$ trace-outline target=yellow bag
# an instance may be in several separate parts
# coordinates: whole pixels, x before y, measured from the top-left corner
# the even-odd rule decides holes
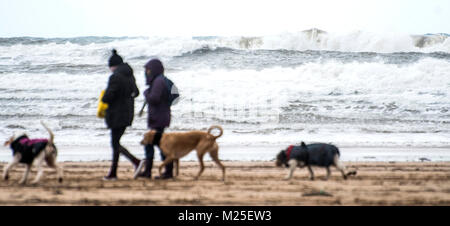
[[[102,90],[100,95],[99,100],[97,112],[97,117],[102,118],[104,118],[106,114],[106,109],[108,108],[108,104],[107,104],[103,102],[102,101],[103,95],[104,97],[105,90]]]

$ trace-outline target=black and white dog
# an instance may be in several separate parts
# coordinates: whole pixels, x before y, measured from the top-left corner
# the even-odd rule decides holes
[[[317,143],[306,145],[303,141],[300,146],[290,145],[286,150],[282,150],[276,157],[276,166],[280,167],[283,165],[290,168],[290,173],[283,179],[287,180],[291,179],[294,171],[297,166],[301,168],[302,167],[307,166],[310,173],[310,179],[314,181],[314,174],[310,166],[317,166],[326,167],[327,171],[327,175],[326,180],[331,176],[330,166],[333,165],[339,170],[340,170],[344,179],[347,179],[347,176],[352,175],[356,175],[356,171],[345,173],[345,166],[340,162],[339,158],[340,154],[339,150],[336,146],[328,144],[321,143]]]
[[[8,173],[10,169],[17,164],[21,163],[26,165],[26,169],[24,174],[22,178],[19,183],[21,184],[25,184],[32,165],[35,161],[36,162],[38,170],[36,177],[32,182],[34,184],[38,182],[42,176],[44,171],[43,166],[43,161],[45,160],[48,166],[56,169],[57,173],[58,181],[61,183],[63,179],[63,171],[61,167],[56,164],[57,150],[54,144],[54,135],[50,129],[42,122],[41,123],[50,135],[50,139],[29,139],[27,135],[24,134],[18,137],[13,136],[3,144],[6,146],[9,145],[12,150],[13,154],[13,160],[9,164],[5,166],[3,174],[3,179],[8,181],[9,177]]]

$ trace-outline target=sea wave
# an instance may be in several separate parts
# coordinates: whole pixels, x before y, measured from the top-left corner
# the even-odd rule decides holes
[[[448,34],[428,34],[420,35],[398,34],[382,34],[359,31],[347,33],[336,33],[322,31],[317,28],[298,32],[287,32],[276,35],[251,37],[236,36],[228,37],[215,36],[201,37],[89,37],[63,38],[36,38],[30,37],[0,38],[0,52],[2,57],[0,61],[22,59],[29,55],[36,55],[45,58],[41,61],[47,62],[50,56],[64,59],[68,62],[79,61],[88,64],[102,64],[108,56],[111,48],[117,48],[125,56],[131,59],[146,56],[172,57],[207,49],[226,48],[242,50],[290,50],[303,51],[310,50],[352,52],[373,52],[382,53],[405,52],[441,52],[450,53],[450,41]],[[39,57],[29,62],[39,61]]]
[[[181,101],[172,108],[172,121],[171,128],[187,130],[206,128],[213,124],[221,124],[226,131],[221,141],[227,144],[294,143],[301,137],[308,140],[337,141],[352,145],[362,144],[377,145],[447,145],[450,132],[450,76],[450,53],[447,48],[449,40],[445,34],[425,35],[425,39],[415,42],[412,36],[371,35],[363,32],[346,35],[321,32],[300,32],[261,37],[152,37],[123,38],[81,43],[67,40],[29,43],[18,40],[11,44],[0,45],[0,118],[8,122],[0,126],[0,136],[8,136],[17,130],[30,130],[46,134],[38,120],[45,120],[58,135],[58,143],[69,143],[78,140],[87,144],[106,144],[110,141],[104,120],[95,117],[99,92],[105,88],[110,74],[106,64],[112,48],[117,48],[126,61],[133,66],[138,87],[142,93],[146,88],[142,65],[150,58],[156,56],[162,58],[167,70],[165,74],[176,83],[181,93]],[[147,127],[146,117],[135,117],[133,127],[129,129],[131,140],[137,145]],[[144,101],[141,94],[136,100],[136,112]]]
[[[63,72],[77,74],[108,73],[107,64],[111,49],[116,48],[126,61],[130,62],[134,65],[144,65],[147,60],[154,57],[160,58],[167,63],[169,70],[183,70],[193,66],[211,66],[217,68],[228,68],[259,69],[276,66],[293,67],[306,63],[317,61],[323,62],[331,59],[346,62],[356,61],[363,62],[372,62],[379,61],[396,64],[413,63],[422,58],[429,57],[444,59],[450,59],[450,40],[447,34],[408,35],[402,34],[376,34],[367,32],[339,33],[331,33],[315,29],[311,30],[258,37],[222,37],[218,36],[198,37],[89,37],[63,38],[35,38],[29,37],[7,38],[0,38],[0,74],[11,73],[56,73]]]

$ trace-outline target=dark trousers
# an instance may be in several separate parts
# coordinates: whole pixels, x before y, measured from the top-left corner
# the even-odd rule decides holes
[[[117,176],[117,172],[119,157],[120,154],[122,154],[127,158],[137,167],[140,162],[140,160],[138,159],[120,144],[120,140],[124,133],[126,129],[126,127],[121,127],[123,128],[112,128],[111,131],[111,143],[113,150],[112,164],[111,167],[109,175],[111,177],[115,177]]]
[[[154,153],[154,145],[157,145],[159,149],[159,143],[163,133],[164,133],[164,128],[154,128],[157,132],[153,140],[153,143],[145,146],[146,164],[145,170],[144,171],[144,175],[149,176],[151,176],[151,171],[153,163]],[[173,176],[173,161],[165,166],[165,170],[164,174],[167,176]],[[163,162],[166,158],[161,150],[160,154]]]

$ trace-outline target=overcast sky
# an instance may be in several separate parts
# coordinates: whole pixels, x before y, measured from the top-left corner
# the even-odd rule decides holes
[[[164,0],[157,1],[145,0],[0,0],[0,37],[25,36],[50,37],[99,36],[165,36],[184,35],[188,36],[215,35],[229,36],[238,35],[264,35],[305,30],[313,27],[333,32],[346,32],[358,30],[383,33],[390,32],[415,34],[434,33],[450,33],[450,0],[312,0],[308,1],[294,0]]]

